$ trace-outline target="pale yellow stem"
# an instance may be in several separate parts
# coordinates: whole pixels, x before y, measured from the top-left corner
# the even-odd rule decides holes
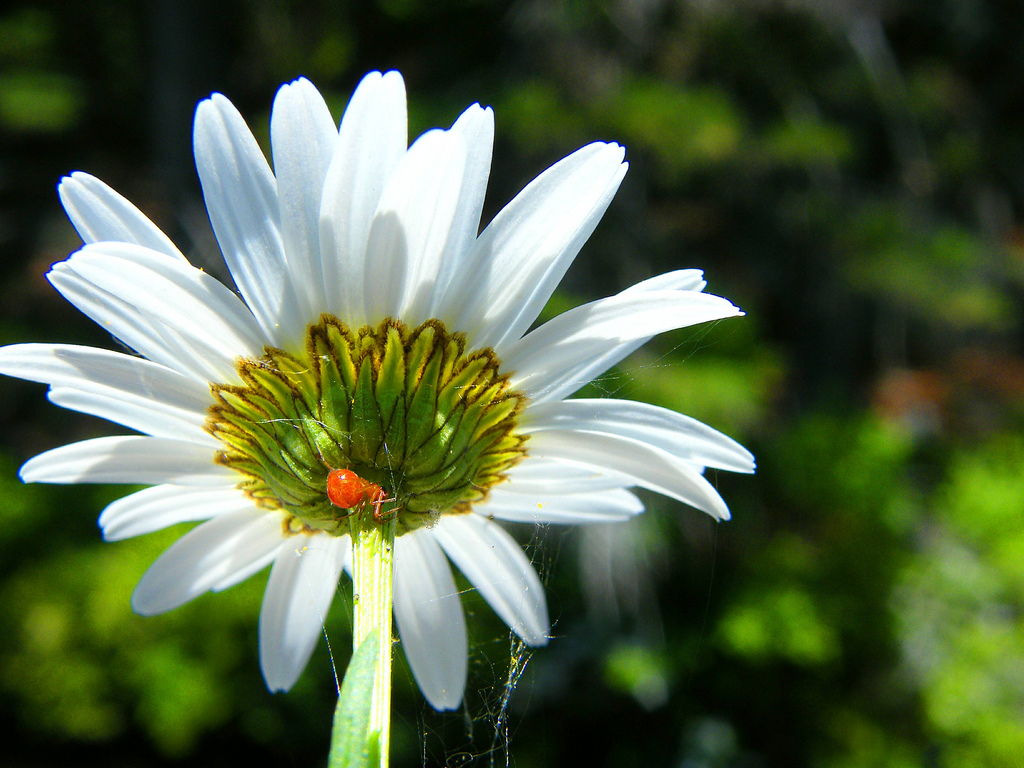
[[[369,734],[376,734],[380,768],[387,768],[389,761],[390,713],[392,662],[392,610],[395,520],[379,523],[371,513],[352,515],[351,528],[353,547],[352,571],[353,585],[353,652],[371,635],[377,636],[379,652],[372,694]],[[381,511],[385,516],[390,510],[382,506]]]

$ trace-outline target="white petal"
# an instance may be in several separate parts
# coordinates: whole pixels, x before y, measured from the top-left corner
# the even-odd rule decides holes
[[[250,509],[222,514],[198,526],[173,544],[146,571],[132,595],[132,608],[141,615],[154,615],[176,608],[228,579],[239,570],[249,571],[253,562],[265,560],[267,553],[275,551],[284,539],[281,514]]]
[[[477,240],[461,271],[460,282],[453,286],[453,296],[465,297],[453,326],[470,332],[473,347],[493,346],[501,356],[506,344],[519,338],[534,321],[574,258],[601,218],[625,173],[624,151],[619,145],[595,143],[583,148],[551,167],[532,182],[498,214]]]
[[[545,402],[563,399],[594,379],[650,340],[653,336],[643,336],[609,346],[581,361],[549,380],[543,392],[535,393],[533,402]],[[702,291],[706,285],[701,270],[678,270],[653,277],[636,284],[622,291],[620,295],[645,291],[670,290]]]
[[[130,202],[97,178],[82,172],[76,172],[62,179],[58,187],[58,193],[66,212],[85,243],[101,241],[118,241],[138,244],[181,261],[186,259],[169,238]]]
[[[616,488],[599,492],[568,494],[525,494],[493,489],[485,502],[474,506],[474,511],[481,515],[511,522],[565,524],[605,523],[626,520],[642,512],[645,507],[635,495],[621,488]]]
[[[247,563],[230,572],[210,586],[210,591],[217,592],[226,590],[248,579],[271,565],[275,560],[283,544],[275,548],[270,548],[265,552]]]
[[[94,388],[91,392],[68,387],[54,387],[48,394],[48,399],[54,404],[68,409],[106,419],[151,436],[180,440],[216,449],[220,447],[219,442],[203,429],[201,420],[198,424],[193,414],[175,412],[143,398],[133,398],[111,388],[104,392]]]
[[[259,627],[261,668],[270,691],[287,691],[292,687],[306,666],[321,634],[324,622],[337,587],[345,556],[351,545],[348,537],[336,537],[321,534],[312,536],[294,535],[278,551],[268,582],[260,614]]]
[[[627,487],[635,484],[630,476],[604,469],[563,460],[538,457],[530,455],[507,471],[508,482],[497,487],[504,493],[540,494],[561,494],[594,493],[610,489]]]
[[[150,320],[130,304],[106,291],[99,289],[70,270],[65,261],[54,265],[46,277],[61,294],[80,310],[127,347],[143,355],[150,360],[163,365],[185,376],[207,385],[210,379],[201,365],[197,365],[193,355],[183,354],[181,348],[168,343],[166,330],[154,327]]]
[[[548,429],[577,430],[623,436],[647,443],[695,465],[748,473],[753,472],[755,467],[753,456],[737,442],[697,420],[664,408],[644,403],[613,399],[576,399],[566,401],[532,404],[524,415],[520,430],[528,434]]]
[[[366,323],[364,298],[366,246],[372,220],[386,183],[408,146],[405,87],[400,74],[396,72],[381,73],[373,72],[364,77],[348,104],[340,126],[339,141],[326,177],[320,212],[320,235],[324,285],[329,310],[354,328]]]
[[[546,645],[549,622],[544,591],[536,572],[515,540],[497,524],[478,515],[444,515],[431,530],[446,553],[505,623],[529,645],[537,646]]]
[[[198,105],[194,128],[194,149],[197,168],[212,225],[226,262],[238,288],[268,338],[278,347],[301,338],[305,325],[293,292],[280,231],[280,220],[276,181],[259,147],[238,111],[223,95],[215,94]]]
[[[592,302],[563,313],[528,334],[510,347],[503,356],[503,369],[514,371],[511,377],[512,385],[531,397],[542,394],[563,375],[617,344],[626,343],[670,330],[741,314],[739,310],[723,298],[698,292],[669,290],[622,293],[612,297]]]
[[[700,473],[696,467],[660,449],[634,439],[592,432],[547,430],[530,435],[528,446],[530,454],[542,457],[566,459],[631,475],[637,485],[674,498],[703,511],[720,520],[730,519],[728,508],[715,489]]]
[[[466,152],[464,173],[457,209],[451,225],[451,232],[437,271],[436,283],[430,305],[425,311],[416,306],[415,313],[426,317],[452,317],[465,297],[453,294],[451,287],[462,270],[468,268],[467,257],[479,232],[480,220],[491,164],[494,135],[494,116],[491,109],[474,104],[463,113],[451,128],[452,133],[460,135]]]
[[[221,380],[235,376],[234,360],[240,356],[255,357],[263,353],[264,336],[248,310],[232,292],[210,275],[190,266],[154,256],[153,252],[129,244],[101,243],[87,246],[65,261],[66,268],[100,289],[118,297],[136,308],[160,334],[169,348],[181,344],[209,369],[209,380]]]
[[[368,236],[366,255],[365,294],[367,320],[373,324],[386,317],[399,317],[411,324],[417,324],[426,318],[441,260],[452,226],[460,196],[466,153],[461,134],[449,131],[433,130],[420,137],[402,158],[389,179],[379,202]]]
[[[280,88],[275,99],[271,119],[271,140],[279,203],[282,239],[287,259],[287,266],[298,298],[302,303],[301,315],[314,319],[327,310],[320,251],[319,216],[325,178],[338,141],[338,130],[327,106],[319,92],[308,80],[301,79]]]
[[[165,483],[185,485],[218,486],[237,480],[238,473],[215,462],[216,451],[209,447],[171,439],[136,436],[117,436],[91,439],[74,443],[50,450],[31,459],[22,466],[19,477],[25,482],[62,483],[112,483],[157,484]]]
[[[210,489],[169,485],[160,485],[128,495],[108,505],[100,515],[98,522],[107,541],[116,541],[150,533],[181,523],[208,519],[221,514],[255,508],[253,501],[235,488]]]
[[[664,290],[687,290],[701,292],[706,286],[706,282],[703,278],[703,271],[698,269],[683,269],[660,274],[635,284],[624,290],[623,293],[639,291]]]
[[[211,275],[186,263],[171,261],[149,249],[131,244],[111,243],[98,243],[85,246],[65,262],[78,274],[86,276],[86,272],[93,276],[94,283],[161,320],[172,320],[182,313],[198,314],[204,322],[216,323],[208,331],[239,338],[229,346],[244,354],[255,346],[261,351],[265,338],[249,308],[227,287]],[[133,287],[127,277],[137,278],[139,282]],[[116,279],[101,274],[104,268]],[[179,304],[176,314],[172,306]],[[103,283],[99,277],[107,277]]]
[[[208,385],[185,377],[165,366],[121,353],[86,346],[46,344],[18,344],[0,348],[0,373],[42,383],[104,393],[114,390],[126,397],[145,399],[175,411],[192,414],[196,424],[202,424],[208,408],[213,402]]]
[[[395,542],[394,613],[401,642],[414,677],[428,702],[437,710],[454,710],[460,705],[467,680],[467,633],[459,595],[446,558],[432,535],[428,531],[420,530],[397,537]]]

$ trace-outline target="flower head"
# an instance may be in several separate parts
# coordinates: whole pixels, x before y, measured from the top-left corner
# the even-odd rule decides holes
[[[200,103],[195,118],[195,158],[210,218],[238,293],[191,265],[164,234],[130,203],[94,177],[78,172],[61,181],[59,196],[86,245],[47,275],[59,292],[140,356],[87,347],[28,343],[0,349],[0,372],[49,384],[53,403],[114,421],[142,434],[82,441],[37,455],[20,470],[25,482],[153,484],[108,506],[99,520],[108,541],[149,533],[183,521],[204,521],[172,545],[145,573],[131,601],[142,615],[165,612],[209,590],[222,590],[272,565],[260,618],[260,665],[271,690],[291,688],[310,658],[341,573],[349,565],[352,514],[396,518],[394,611],[401,641],[415,678],[430,703],[441,710],[459,706],[466,679],[466,631],[450,559],[518,636],[531,645],[545,644],[549,625],[542,585],[525,554],[496,520],[561,523],[625,520],[644,509],[630,487],[646,487],[726,520],[729,510],[702,472],[705,467],[752,472],[752,456],[732,440],[693,419],[640,402],[565,398],[660,332],[741,314],[729,301],[704,293],[701,272],[669,272],[530,328],[609,203],[626,170],[621,146],[592,143],[559,162],[533,181],[478,234],[493,139],[493,112],[474,104],[448,130],[431,130],[407,147],[405,90],[398,72],[368,74],[354,93],[338,128],[316,88],[303,79],[280,88],[271,117],[272,170],[238,111],[220,94]]]

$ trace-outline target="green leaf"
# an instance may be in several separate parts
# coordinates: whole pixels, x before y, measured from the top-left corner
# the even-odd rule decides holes
[[[342,685],[334,719],[328,768],[365,768],[379,763],[379,732],[371,732],[369,727],[371,714],[373,685],[376,670],[375,664],[378,657],[379,640],[372,632],[362,642],[351,658]]]

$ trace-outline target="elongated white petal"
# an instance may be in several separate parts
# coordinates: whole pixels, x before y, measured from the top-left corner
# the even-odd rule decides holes
[[[316,318],[327,309],[320,250],[319,213],[325,178],[338,141],[338,130],[327,106],[317,89],[305,78],[280,87],[275,99],[271,119],[271,140],[279,203],[282,239],[287,259],[287,269],[302,307],[301,315],[309,319]]]
[[[626,520],[645,510],[641,501],[633,494],[620,487],[599,492],[568,494],[533,494],[515,493],[498,489],[492,490],[485,502],[475,506],[474,511],[481,515],[511,522],[565,524],[607,523]]]
[[[395,544],[394,612],[401,643],[414,677],[428,702],[437,710],[454,710],[461,704],[467,677],[467,636],[460,598],[446,558],[432,535],[423,529],[397,537]]]
[[[114,483],[157,484],[166,483],[183,485],[220,486],[231,483],[239,477],[236,472],[215,462],[215,451],[209,447],[171,439],[136,436],[119,436],[89,439],[50,450],[31,459],[22,466],[19,477],[25,482],[60,483]]]
[[[212,225],[226,262],[240,292],[268,338],[277,346],[300,339],[305,326],[290,281],[280,229],[280,215],[276,181],[259,147],[240,114],[224,96],[216,93],[197,107],[194,128],[194,149],[196,164]]]
[[[518,339],[534,321],[574,258],[601,218],[625,173],[624,151],[619,145],[595,143],[583,148],[551,167],[532,182],[496,216],[476,241],[472,253],[467,256],[457,293],[468,298],[459,310],[455,326],[468,332],[474,347],[493,346],[501,356],[507,344]]]
[[[373,72],[364,77],[348,104],[340,126],[339,140],[325,180],[320,212],[320,235],[324,286],[329,310],[354,328],[366,323],[364,296],[366,247],[372,220],[386,183],[408,146],[405,84],[398,72],[379,73]]]
[[[474,104],[463,113],[451,128],[452,133],[460,136],[465,150],[465,165],[457,209],[453,218],[448,241],[438,267],[433,294],[428,307],[414,306],[408,311],[416,317],[451,317],[466,297],[453,294],[452,285],[463,270],[469,268],[467,257],[479,232],[480,220],[491,164],[494,135],[494,117],[491,109]]]
[[[730,516],[726,505],[712,485],[703,477],[695,466],[647,443],[621,436],[574,430],[569,431],[547,430],[531,435],[528,443],[530,454],[542,457],[566,459],[631,475],[635,484],[674,498],[703,511],[720,520],[727,520]]]
[[[255,346],[261,351],[266,338],[250,310],[232,291],[211,275],[186,263],[171,261],[149,249],[131,244],[113,243],[97,243],[84,246],[66,262],[73,271],[162,321],[173,317],[173,307],[177,306],[179,314],[196,314],[204,322],[216,323],[207,330],[231,337],[230,350],[245,353]],[[139,280],[135,285],[130,284],[130,278]],[[109,275],[101,276],[104,269]]]
[[[176,411],[193,414],[197,424],[201,424],[208,408],[213,402],[208,385],[183,376],[163,365],[121,353],[86,346],[48,344],[18,344],[0,348],[0,373],[55,386],[73,387],[84,391],[117,392],[126,397],[142,398]]]
[[[625,358],[653,337],[649,335],[612,344],[571,366],[549,380],[542,392],[535,392],[533,402],[542,402],[562,400]],[[703,291],[706,286],[701,270],[677,270],[650,278],[623,290],[619,295],[646,291],[667,290]]]
[[[594,493],[615,488],[624,488],[635,484],[630,476],[608,470],[564,460],[529,455],[522,461],[506,472],[508,482],[496,487],[504,493],[539,494],[561,494]]]
[[[106,419],[151,436],[180,440],[215,449],[220,447],[218,441],[202,428],[202,423],[197,423],[189,413],[177,413],[145,399],[127,396],[111,388],[106,391],[84,391],[69,387],[55,387],[48,393],[48,399],[56,405],[72,410]]]
[[[240,567],[228,573],[210,586],[210,592],[216,592],[224,591],[245,581],[271,565],[275,560],[283,544],[276,549],[272,548]]]
[[[546,645],[549,622],[544,591],[536,572],[515,540],[497,524],[479,515],[443,516],[431,530],[445,552],[484,598],[500,618],[527,644],[537,646]]]
[[[131,303],[95,285],[74,272],[67,261],[55,264],[46,277],[62,295],[114,336],[120,342],[151,360],[208,386],[211,381],[226,383],[241,383],[238,374],[221,355],[212,356],[200,354],[175,328],[164,326]]]
[[[321,634],[324,621],[337,588],[339,576],[351,545],[348,537],[335,537],[322,534],[310,536],[294,535],[278,551],[268,582],[259,619],[260,658],[262,671],[270,691],[287,691],[292,687],[307,664]]]
[[[169,349],[181,344],[210,369],[210,380],[221,380],[234,375],[234,359],[239,356],[257,356],[263,352],[264,337],[249,311],[234,294],[210,275],[187,265],[167,260],[137,246],[113,243],[88,245],[65,262],[67,268],[91,284],[129,303],[156,328]]]
[[[87,173],[76,172],[62,180],[58,187],[59,196],[68,216],[85,243],[104,241],[116,241],[138,244],[178,260],[185,261],[184,257],[168,237],[130,202],[103,182]]]
[[[575,429],[627,437],[649,444],[696,465],[749,473],[754,471],[755,463],[752,454],[732,439],[693,418],[650,404],[614,399],[577,399],[531,405],[524,417],[521,430],[528,434],[550,429],[570,431]]]
[[[255,509],[255,503],[236,488],[220,488],[214,489],[169,485],[159,485],[128,495],[108,505],[100,515],[98,522],[107,541],[116,541],[150,533],[181,523],[208,519],[225,513]]]
[[[703,271],[698,269],[675,270],[657,275],[632,285],[620,292],[629,293],[640,291],[667,290],[684,290],[700,292],[705,288],[707,283],[703,278]]]
[[[207,384],[210,380],[203,370],[202,361],[195,360],[195,356],[183,355],[179,347],[168,344],[166,330],[155,327],[152,322],[133,306],[106,291],[100,289],[72,272],[65,261],[54,265],[46,277],[62,295],[89,317],[127,347],[143,355],[150,360],[168,367],[182,375]]]
[[[561,314],[528,334],[510,347],[502,357],[504,369],[514,371],[511,380],[513,386],[524,391],[530,398],[543,393],[566,372],[603,353],[611,346],[632,341],[670,330],[741,314],[739,310],[723,298],[693,291],[674,291],[670,290],[623,293],[578,307]]]
[[[372,324],[386,317],[402,317],[408,324],[417,324],[425,319],[458,206],[464,175],[466,149],[460,134],[452,131],[433,130],[418,138],[397,165],[383,192],[369,232],[366,257],[365,294],[367,317]]]
[[[222,514],[198,526],[173,544],[146,571],[132,595],[132,608],[141,615],[155,615],[176,608],[228,579],[239,570],[249,571],[253,561],[264,561],[268,552],[273,552],[280,546],[283,538],[281,514],[249,509]]]

